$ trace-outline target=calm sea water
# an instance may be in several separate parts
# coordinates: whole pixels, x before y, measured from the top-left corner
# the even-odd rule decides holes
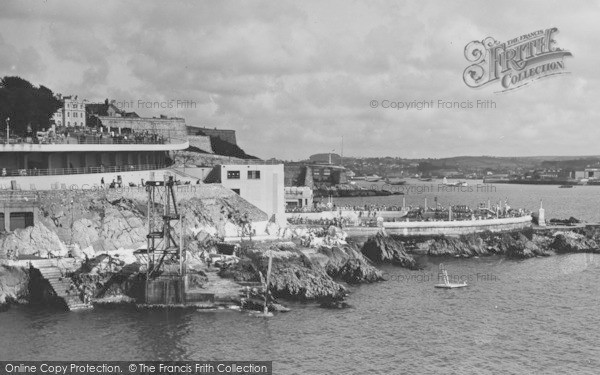
[[[353,287],[348,301],[352,307],[344,310],[325,310],[310,304],[290,303],[292,311],[269,319],[258,318],[234,311],[153,310],[115,309],[74,312],[42,311],[19,306],[0,314],[0,358],[14,360],[40,359],[143,360],[273,360],[275,374],[356,374],[453,373],[462,374],[597,373],[600,363],[598,338],[600,334],[600,255],[572,254],[519,261],[510,261],[495,257],[471,259],[421,259],[427,268],[422,271],[411,271],[389,266],[383,267],[388,282]],[[598,220],[596,195],[600,189],[580,187],[569,189],[507,186],[501,194],[516,202],[543,197],[548,211],[559,210],[565,215]],[[444,262],[452,278],[469,280],[469,288],[453,290],[434,290],[439,262]]]

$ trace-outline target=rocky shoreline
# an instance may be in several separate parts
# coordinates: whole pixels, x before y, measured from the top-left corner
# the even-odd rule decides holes
[[[273,263],[268,293],[272,296],[271,310],[285,310],[277,301],[299,301],[315,303],[328,308],[346,307],[344,300],[352,285],[383,281],[383,274],[376,266],[388,264],[412,270],[422,269],[418,261],[420,256],[439,257],[460,257],[503,256],[509,259],[522,259],[568,253],[600,253],[600,229],[596,227],[567,228],[563,230],[533,229],[507,233],[484,233],[453,237],[432,237],[406,238],[380,233],[367,239],[349,238],[340,228],[268,227],[274,238],[268,241],[240,241],[234,256],[211,267],[211,259],[219,259],[218,246],[226,231],[237,231],[243,224],[242,218],[261,219],[260,212],[236,209],[236,197],[223,196],[184,201],[181,205],[186,214],[185,230],[186,254],[191,282],[199,288],[211,288],[215,282],[235,288],[241,285],[263,285],[270,257]],[[138,259],[132,255],[132,248],[145,241],[145,216],[143,202],[129,199],[88,198],[68,196],[48,196],[41,208],[43,218],[36,226],[14,232],[0,239],[0,310],[14,303],[46,302],[57,299],[49,283],[22,257],[39,258],[66,256],[76,259],[61,269],[63,282],[69,284],[67,294],[80,297],[83,303],[103,305],[134,304],[145,279]],[[251,309],[260,308],[255,298],[233,296],[226,303]],[[249,290],[248,294],[258,295],[256,290]]]

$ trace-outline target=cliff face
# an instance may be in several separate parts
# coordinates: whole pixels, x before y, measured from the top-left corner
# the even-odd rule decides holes
[[[1,257],[13,259],[20,255],[33,255],[42,257],[55,256],[66,256],[68,252],[68,245],[72,245],[74,252],[78,255],[92,257],[95,253],[123,248],[128,249],[136,249],[145,244],[147,231],[147,204],[142,193],[139,199],[118,198],[103,191],[87,192],[52,191],[41,193],[41,204],[39,210],[39,218],[34,227],[18,230],[0,239]],[[235,194],[228,192],[222,196],[180,199],[179,203],[180,211],[184,216],[184,234],[189,243],[198,236],[222,237],[229,231],[237,232],[244,220],[259,221],[266,220],[266,214],[244,201]]]
[[[379,233],[375,236],[370,238],[363,244],[362,253],[369,259],[374,262],[381,263],[388,263],[411,269],[420,269],[417,263],[411,255],[409,255],[402,242],[390,236],[387,236]]]

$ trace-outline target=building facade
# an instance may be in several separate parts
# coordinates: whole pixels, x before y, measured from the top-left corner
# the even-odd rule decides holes
[[[251,165],[224,165],[216,166],[206,178],[205,183],[218,183],[238,194],[247,201],[262,210],[268,215],[269,219],[281,225],[285,225],[286,221],[285,214],[285,206],[284,173],[283,164],[273,165],[264,165],[255,164]]]
[[[63,105],[60,109],[53,114],[52,118],[56,126],[60,127],[64,126],[69,127],[82,127],[86,126],[86,101],[78,98],[78,96],[58,96]]]

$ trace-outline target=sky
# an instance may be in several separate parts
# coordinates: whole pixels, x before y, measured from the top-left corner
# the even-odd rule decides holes
[[[600,155],[600,71],[597,66],[600,55],[600,1],[531,1],[252,1],[105,1],[101,2],[48,0],[44,1],[3,1],[0,6],[0,76],[16,75],[65,95],[78,95],[94,103],[113,98],[121,108],[149,117],[161,115],[184,117],[188,125],[235,129],[239,145],[248,153],[263,158],[301,160],[312,154],[333,151],[349,156],[388,156],[408,158],[443,157],[470,155],[519,156],[552,155]],[[502,42],[536,31],[556,27],[555,46],[573,53],[564,60],[566,74],[540,79],[519,89],[498,93],[501,87],[497,82],[478,88],[467,87],[462,74],[471,63],[465,57],[466,44],[490,37]],[[392,103],[433,101],[433,108],[388,108]],[[474,108],[447,108],[439,102],[471,103]],[[476,108],[477,101],[495,104],[489,108]]]

